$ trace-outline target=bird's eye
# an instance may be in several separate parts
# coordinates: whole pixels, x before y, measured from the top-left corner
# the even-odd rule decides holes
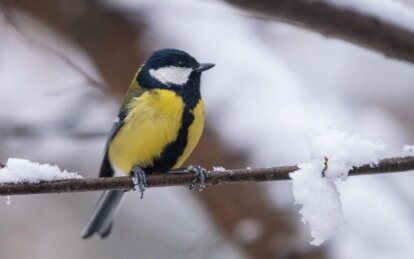
[[[179,61],[178,64],[181,68],[182,67],[184,66],[184,63],[181,61]]]

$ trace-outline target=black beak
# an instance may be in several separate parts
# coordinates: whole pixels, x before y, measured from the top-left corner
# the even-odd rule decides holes
[[[209,69],[215,66],[215,64],[209,63],[201,63],[203,64],[199,64],[199,65],[195,70],[195,71],[200,72],[200,73]]]

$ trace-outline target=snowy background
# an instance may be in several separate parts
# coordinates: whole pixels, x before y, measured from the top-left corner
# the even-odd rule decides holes
[[[164,47],[173,47],[185,50],[202,62],[213,62],[217,66],[203,76],[202,93],[206,103],[208,127],[216,133],[224,148],[245,154],[247,159],[239,164],[260,167],[296,164],[310,159],[307,137],[310,131],[339,128],[372,140],[380,140],[387,145],[386,156],[400,156],[404,144],[414,144],[414,67],[410,63],[388,59],[379,54],[339,40],[329,39],[310,31],[282,23],[255,18],[221,1],[160,0],[139,2],[124,0],[120,1],[105,1],[105,6],[126,16],[131,24],[146,23],[145,38],[149,52]],[[103,80],[88,54],[66,37],[30,15],[18,12],[19,31],[4,17],[0,19],[0,109],[0,162],[10,157],[20,157],[43,163],[57,164],[60,168],[77,172],[91,178],[97,174],[107,131],[111,125],[122,97],[92,84],[59,56],[33,43],[38,41],[59,51],[97,80]],[[81,240],[79,235],[100,193],[59,194],[13,197],[9,206],[5,197],[1,203],[0,250],[4,258],[179,258],[247,258],[246,252],[223,233],[193,194],[186,188],[149,189],[144,200],[139,200],[137,194],[130,195],[118,218],[111,236],[105,240]],[[353,177],[339,184],[346,222],[330,240],[322,245],[327,258],[414,258],[414,204],[413,175],[388,175]],[[300,231],[301,249],[311,249],[309,227],[300,222],[299,207],[294,205],[290,182],[260,184],[273,205],[294,213],[294,224]],[[384,4],[401,5],[405,8],[385,13],[380,9],[373,12],[396,18],[402,9],[407,22],[414,17],[411,2],[383,0]],[[260,231],[253,223],[239,229],[240,239],[256,238]],[[363,1],[366,9],[371,1]],[[203,154],[209,156],[207,148]]]

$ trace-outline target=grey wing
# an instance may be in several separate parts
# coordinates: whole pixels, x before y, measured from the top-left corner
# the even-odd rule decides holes
[[[121,110],[118,115],[109,133],[109,136],[107,141],[107,145],[113,138],[119,130],[124,125],[124,121],[127,114],[128,113],[124,110]]]
[[[126,116],[127,112],[121,110],[118,115],[110,131],[105,150],[104,158],[103,159],[100,170],[99,177],[111,177],[114,175],[114,171],[110,163],[108,156],[108,147],[110,142],[117,133],[122,127],[124,124],[124,120]]]

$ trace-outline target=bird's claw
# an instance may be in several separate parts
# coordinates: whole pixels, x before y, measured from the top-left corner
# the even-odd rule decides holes
[[[133,189],[135,192],[137,185],[141,195],[141,199],[143,199],[144,192],[146,188],[147,185],[146,176],[145,172],[139,167],[135,167],[132,171],[133,173],[133,177],[134,185]]]
[[[200,193],[205,187],[205,182],[208,177],[207,170],[204,168],[200,166],[189,166],[187,169],[188,172],[193,173],[197,176],[196,177],[193,181],[191,185],[190,183],[189,189],[192,190],[195,188],[197,182],[199,182],[199,189]]]

